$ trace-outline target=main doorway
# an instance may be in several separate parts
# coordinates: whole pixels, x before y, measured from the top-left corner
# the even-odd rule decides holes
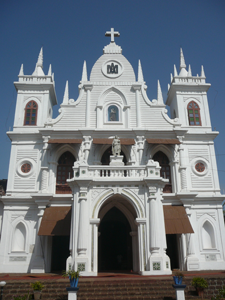
[[[101,222],[99,228],[99,235],[98,254],[98,271],[115,271],[119,272],[126,271],[130,271],[133,269],[132,258],[132,237],[130,236],[131,228],[129,223],[127,219],[123,213],[117,208],[113,207],[106,213]]]
[[[69,236],[53,236],[52,239],[52,255],[51,268],[51,272],[54,272],[66,270],[66,261],[70,254],[69,247]]]

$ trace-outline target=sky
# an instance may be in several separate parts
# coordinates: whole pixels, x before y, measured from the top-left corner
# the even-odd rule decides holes
[[[219,0],[105,0],[19,0],[0,0],[0,99],[1,103],[0,118],[0,152],[1,156],[0,179],[7,178],[11,143],[5,132],[13,129],[14,116],[17,94],[12,82],[17,81],[21,64],[24,63],[24,74],[29,76],[33,73],[39,52],[43,46],[44,58],[44,73],[48,72],[49,64],[52,64],[52,70],[54,74],[58,104],[54,109],[54,117],[57,116],[60,103],[62,102],[66,81],[69,80],[69,96],[76,100],[78,96],[78,87],[81,77],[83,63],[86,59],[89,76],[92,67],[97,59],[102,55],[104,46],[110,43],[110,38],[105,36],[105,32],[113,28],[120,33],[120,37],[116,39],[116,43],[122,47],[124,56],[131,62],[137,77],[138,60],[141,60],[144,78],[148,87],[147,93],[150,100],[157,98],[157,80],[160,80],[165,103],[167,95],[167,88],[174,63],[179,70],[179,60],[180,46],[183,50],[186,64],[191,66],[193,77],[201,73],[201,64],[205,68],[206,82],[211,84],[208,94],[208,98],[212,127],[212,129],[221,132],[215,141],[215,146],[221,189],[225,194],[225,120],[224,116],[225,108],[225,59],[225,0]]]

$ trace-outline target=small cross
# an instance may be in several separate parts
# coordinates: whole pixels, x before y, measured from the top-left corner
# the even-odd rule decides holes
[[[121,34],[117,31],[114,31],[114,28],[111,28],[111,31],[107,31],[105,34],[105,36],[111,36],[111,42],[114,42],[114,37],[119,37],[120,35]]]

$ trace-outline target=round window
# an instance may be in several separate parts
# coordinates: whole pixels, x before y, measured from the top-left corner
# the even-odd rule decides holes
[[[24,173],[29,173],[31,169],[31,165],[28,163],[26,163],[21,166],[21,171]]]
[[[200,162],[196,164],[195,167],[195,168],[197,172],[201,172],[201,173],[205,171],[205,165],[202,163]]]

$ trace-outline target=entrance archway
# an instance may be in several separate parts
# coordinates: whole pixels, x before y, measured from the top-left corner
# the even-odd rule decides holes
[[[116,207],[112,207],[104,216],[100,224],[99,229],[100,237],[99,235],[98,252],[98,271],[129,271],[133,270],[132,239],[131,234],[130,236],[131,229],[130,225],[125,215]]]

